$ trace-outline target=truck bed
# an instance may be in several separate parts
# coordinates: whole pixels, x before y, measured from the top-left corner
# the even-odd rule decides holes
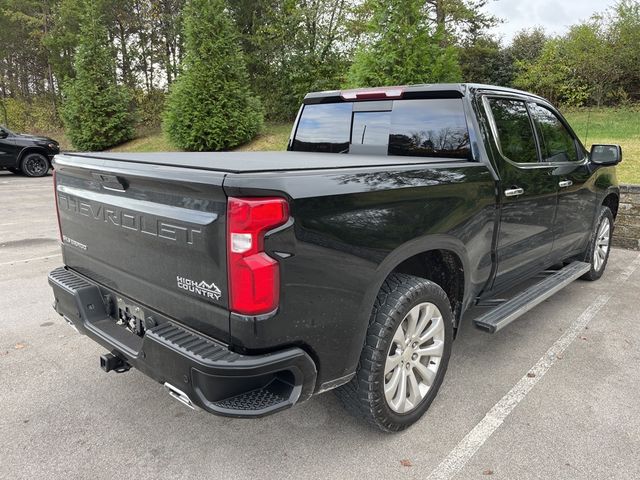
[[[252,173],[276,171],[290,171],[379,167],[418,164],[430,164],[444,162],[460,161],[460,159],[413,157],[394,157],[370,155],[338,154],[282,151],[274,152],[198,152],[194,153],[180,152],[134,153],[107,152],[91,153],[66,153],[56,158],[64,162],[64,157],[81,157],[89,159],[127,162],[187,168],[202,170],[232,173]]]

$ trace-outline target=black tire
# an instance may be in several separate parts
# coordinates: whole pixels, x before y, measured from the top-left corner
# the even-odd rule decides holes
[[[591,265],[591,270],[580,278],[591,281],[598,280],[603,274],[606,268],[611,249],[611,243],[614,226],[614,218],[610,209],[606,206],[602,206],[591,237],[589,245],[583,260]],[[595,253],[601,240],[599,233],[603,226],[603,222],[608,222],[609,226],[608,233],[608,247],[601,263],[598,264],[595,257]]]
[[[50,167],[49,161],[45,156],[38,153],[27,153],[21,161],[21,170],[23,174],[29,177],[42,177],[47,175]]]
[[[366,338],[355,377],[348,383],[336,389],[336,394],[349,412],[364,419],[377,428],[386,432],[396,432],[404,430],[420,419],[430,406],[438,391],[445,375],[451,352],[451,346],[453,339],[453,317],[449,300],[443,290],[436,284],[427,280],[404,274],[392,274],[384,283],[376,299],[371,315]],[[440,312],[444,326],[444,342],[443,351],[432,383],[423,399],[409,413],[398,413],[389,406],[384,391],[385,380],[384,369],[394,335],[413,307],[428,302],[436,306]]]

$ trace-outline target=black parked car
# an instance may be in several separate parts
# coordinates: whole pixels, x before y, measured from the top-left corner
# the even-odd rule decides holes
[[[41,137],[30,135],[14,133],[4,127],[0,127],[0,169],[7,169],[14,173],[22,173],[31,177],[41,177],[46,175],[51,167],[51,158],[60,152],[59,145],[55,140],[47,137]]]

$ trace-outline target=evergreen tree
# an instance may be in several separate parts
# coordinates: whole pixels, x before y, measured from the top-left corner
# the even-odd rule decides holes
[[[258,133],[262,125],[263,115],[259,100],[252,93],[248,85],[247,70],[240,46],[237,31],[224,0],[190,0],[184,9],[184,27],[186,53],[183,65],[183,72],[172,86],[164,118],[164,130],[175,145],[186,150],[197,151],[229,149],[248,141]]]
[[[358,49],[347,77],[348,85],[353,87],[459,81],[461,77],[456,48],[443,41],[446,34],[441,27],[434,26],[425,14],[425,0],[372,0],[365,3],[371,15],[367,25],[367,33],[363,45]]]
[[[134,137],[134,120],[129,108],[130,102],[130,93],[116,82],[115,62],[107,31],[97,2],[86,0],[83,5],[82,24],[80,32],[78,50],[74,60],[75,78],[67,80],[63,88],[64,103],[62,110],[62,115],[68,136],[74,147],[83,150],[102,150],[126,141]]]

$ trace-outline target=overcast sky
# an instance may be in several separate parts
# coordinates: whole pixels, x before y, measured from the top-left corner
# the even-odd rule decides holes
[[[567,31],[569,26],[579,21],[588,19],[593,13],[602,12],[617,2],[615,0],[494,0],[487,5],[488,10],[493,14],[505,20],[505,22],[494,29],[494,32],[503,37],[504,43],[509,43],[516,32],[524,28],[530,28],[541,25],[549,34],[561,34]]]

